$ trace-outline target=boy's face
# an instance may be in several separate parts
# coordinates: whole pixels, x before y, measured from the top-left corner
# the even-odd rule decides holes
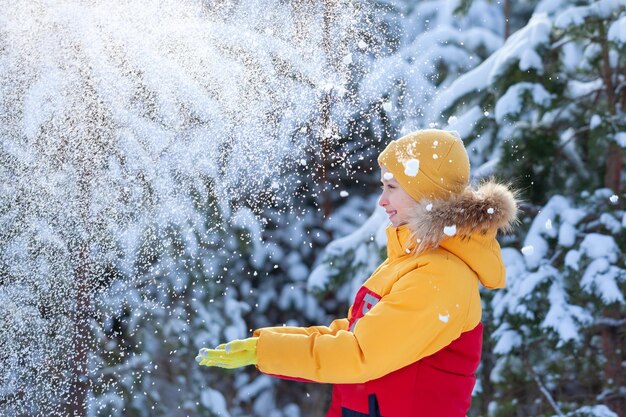
[[[400,185],[392,176],[386,168],[382,165],[381,172],[382,192],[378,204],[384,208],[393,226],[398,226],[407,223],[409,211],[416,206],[416,202]]]

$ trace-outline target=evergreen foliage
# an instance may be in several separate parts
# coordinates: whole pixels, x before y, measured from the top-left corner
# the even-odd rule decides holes
[[[621,138],[624,130],[624,42],[621,33],[626,12],[624,3],[607,1],[585,2],[541,2],[527,25],[509,38],[502,48],[476,69],[462,76],[440,95],[434,113],[452,116],[450,125],[471,126],[462,134],[471,147],[475,177],[495,174],[515,183],[526,201],[520,231],[505,242],[508,287],[489,300],[484,319],[492,339],[485,346],[494,350],[482,364],[480,387],[473,407],[478,416],[626,415],[626,381],[623,369],[625,338],[622,328],[626,316],[624,274],[624,229],[623,194],[619,193],[624,176]]]

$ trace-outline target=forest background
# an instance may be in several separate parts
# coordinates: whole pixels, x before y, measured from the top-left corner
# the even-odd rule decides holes
[[[315,325],[343,317],[358,287],[384,257],[386,216],[376,205],[380,178],[375,156],[389,141],[418,128],[434,127],[458,131],[470,154],[473,182],[493,176],[521,190],[521,223],[515,234],[501,237],[508,282],[507,289],[484,293],[484,352],[469,417],[549,416],[626,417],[626,308],[624,154],[626,140],[626,4],[623,0],[577,1],[398,0],[216,1],[43,1],[1,2],[0,28],[0,416],[323,416],[330,401],[330,386],[283,381],[259,374],[253,367],[232,371],[197,367],[194,359],[198,349],[249,336],[254,328],[272,325]]]

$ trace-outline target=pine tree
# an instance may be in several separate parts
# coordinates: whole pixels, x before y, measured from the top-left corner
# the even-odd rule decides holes
[[[439,89],[446,88],[461,74],[477,66],[502,44],[498,28],[483,20],[484,15],[501,15],[500,7],[479,0],[463,9],[459,2],[431,1],[417,3],[401,2],[391,4],[373,1],[368,24],[378,29],[366,42],[361,43],[361,53],[356,55],[355,66],[360,77],[355,82],[357,90],[357,107],[347,133],[339,139],[336,152],[346,156],[335,171],[336,182],[350,195],[375,195],[380,180],[376,157],[389,141],[418,128],[429,124],[428,110]],[[358,239],[333,243],[317,262],[319,268],[311,279],[315,288],[333,291],[345,285],[353,289],[369,275],[385,253],[381,242],[374,243],[371,239],[376,233],[377,226],[369,225],[367,233],[360,233]],[[334,314],[345,314],[345,305],[352,301],[352,292],[339,289],[344,305]],[[384,218],[374,215],[379,226],[385,226]],[[365,252],[372,254],[364,265],[361,255]],[[370,208],[365,210],[375,211],[373,199]],[[432,120],[437,126],[440,120]],[[334,267],[326,268],[332,262]]]
[[[475,176],[496,175],[515,181],[526,199],[524,227],[506,250],[509,288],[495,295],[487,319],[494,320],[494,370],[484,369],[481,386],[489,385],[494,397],[481,400],[482,412],[493,416],[518,415],[624,416],[623,333],[619,330],[625,318],[623,252],[623,212],[620,208],[623,155],[620,146],[624,128],[624,90],[618,86],[624,80],[624,4],[601,1],[575,4],[540,3],[529,24],[510,37],[503,47],[475,70],[461,77],[439,96],[433,114],[453,115],[451,122],[470,126],[463,134],[469,145]]]
[[[254,289],[253,270],[268,273],[276,263],[271,257],[255,260],[260,243],[247,241],[258,229],[256,222],[236,222],[271,203],[260,190],[280,198],[272,185],[304,155],[293,140],[295,132],[318,118],[308,111],[317,104],[325,61],[320,58],[315,21],[303,18],[320,15],[314,3],[293,11],[279,3],[225,3],[222,8],[208,9],[195,4],[90,2],[77,5],[51,4],[27,5],[19,2],[6,7],[0,37],[0,94],[1,180],[4,190],[0,198],[1,316],[0,336],[3,352],[0,409],[10,415],[186,415],[196,409],[225,414],[227,398],[241,386],[241,377],[233,384],[196,366],[193,360],[198,348],[245,335],[249,330],[244,319],[253,306],[240,294]],[[355,16],[338,14],[338,26],[349,28]],[[267,405],[259,402],[258,414],[266,415]],[[289,201],[285,199],[276,216],[284,213]],[[270,279],[260,289],[272,286]],[[285,187],[283,197],[293,189]]]

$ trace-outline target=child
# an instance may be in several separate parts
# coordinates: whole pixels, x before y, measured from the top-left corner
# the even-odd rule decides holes
[[[387,229],[387,258],[360,288],[346,318],[333,321],[329,326],[264,328],[256,330],[251,338],[234,341],[211,350],[202,349],[197,359],[201,365],[231,368],[254,364],[264,373],[285,378],[334,384],[332,401],[326,417],[378,416],[393,417],[463,417],[469,408],[482,346],[481,302],[479,294],[479,283],[488,288],[502,288],[505,284],[505,270],[496,236],[497,230],[510,230],[516,221],[517,202],[512,192],[504,186],[488,180],[476,189],[469,186],[469,160],[462,141],[452,133],[440,130],[421,130],[390,143],[378,158],[382,176],[383,190],[379,202],[388,215],[391,224]]]

